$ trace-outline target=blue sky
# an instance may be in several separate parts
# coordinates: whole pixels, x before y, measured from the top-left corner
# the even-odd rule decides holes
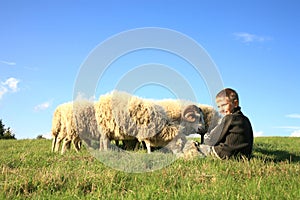
[[[109,38],[125,31],[146,27],[155,27],[173,30],[183,34],[191,38],[204,48],[215,64],[221,76],[225,87],[231,87],[237,90],[240,96],[240,104],[245,115],[250,118],[256,135],[265,136],[300,136],[300,110],[299,106],[300,92],[299,76],[300,68],[300,37],[300,2],[296,0],[260,1],[240,1],[190,0],[180,1],[170,0],[160,1],[156,0],[148,1],[116,1],[112,0],[84,1],[65,0],[35,1],[0,0],[0,118],[6,126],[11,128],[18,139],[25,138],[34,138],[38,135],[50,133],[51,127],[51,121],[53,112],[57,105],[72,100],[75,81],[83,63],[97,46]],[[114,62],[103,78],[104,84],[99,83],[94,98],[113,89],[118,78],[139,65],[150,63],[161,63],[175,69],[179,73],[185,76],[196,93],[199,103],[212,104],[203,80],[195,75],[193,71],[183,60],[167,53],[151,50],[144,50],[131,55],[126,55]],[[172,97],[170,91],[158,85],[148,85],[137,90],[136,94],[151,98],[167,98]]]

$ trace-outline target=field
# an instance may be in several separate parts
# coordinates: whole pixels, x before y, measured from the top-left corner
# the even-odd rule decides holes
[[[79,153],[72,150],[64,155],[55,154],[51,152],[51,141],[42,139],[26,140],[0,140],[0,199],[120,199],[273,199],[300,199],[300,193],[300,138],[276,137],[255,138],[253,158],[249,161],[237,160],[231,160],[223,161],[210,158],[199,158],[190,160],[178,159],[161,169],[143,173],[129,173],[108,167],[90,154],[85,148]]]

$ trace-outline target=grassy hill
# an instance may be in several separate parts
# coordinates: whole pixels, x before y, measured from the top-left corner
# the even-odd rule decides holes
[[[79,154],[72,150],[64,155],[55,154],[51,152],[51,140],[0,140],[0,199],[120,199],[300,199],[300,183],[299,179],[300,169],[300,138],[274,137],[266,137],[264,138],[255,138],[254,155],[252,161],[232,160],[223,161],[210,158],[199,158],[191,160],[178,159],[162,169],[144,173],[128,173],[110,168],[95,158],[84,148]]]

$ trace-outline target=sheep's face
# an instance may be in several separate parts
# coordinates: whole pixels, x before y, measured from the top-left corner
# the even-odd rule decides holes
[[[182,114],[183,123],[185,127],[191,129],[191,131],[198,132],[196,133],[201,133],[205,132],[205,126],[204,115],[201,109],[198,107],[194,105],[188,105],[184,110]],[[190,134],[192,133],[187,133]]]

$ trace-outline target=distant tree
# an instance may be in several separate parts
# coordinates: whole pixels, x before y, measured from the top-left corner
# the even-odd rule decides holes
[[[5,132],[5,127],[2,121],[2,119],[0,119],[0,138],[3,137],[3,136]]]
[[[36,139],[46,139],[42,136],[44,135],[38,135]]]
[[[0,139],[16,139],[15,136],[15,134],[13,134],[10,128],[11,127],[5,128],[5,126],[2,121],[2,119],[0,119]]]

